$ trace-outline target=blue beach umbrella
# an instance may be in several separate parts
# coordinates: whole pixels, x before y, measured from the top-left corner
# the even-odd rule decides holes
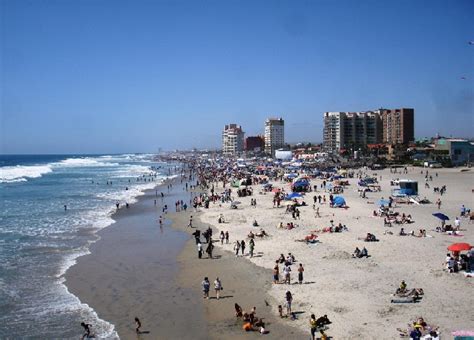
[[[333,203],[334,207],[341,207],[346,205],[346,203],[345,199],[341,196],[336,196],[335,198],[334,196]]]
[[[442,213],[433,213],[432,215],[443,221],[445,221],[449,220],[449,217],[446,215]]]
[[[293,192],[289,194],[285,197],[285,200],[290,200],[295,198],[299,198],[303,196],[302,195],[298,193]]]

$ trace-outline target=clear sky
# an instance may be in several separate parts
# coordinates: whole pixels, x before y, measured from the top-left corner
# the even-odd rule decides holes
[[[287,141],[322,142],[322,116],[324,111],[355,111],[385,108],[415,107],[415,134],[417,138],[436,134],[472,137],[474,129],[474,46],[467,43],[474,40],[474,0],[439,0],[269,1],[195,0],[191,1],[53,0],[1,0],[0,153],[80,153],[153,152],[160,148],[220,147],[222,126],[229,123],[241,123],[247,135],[262,133],[265,117],[274,116],[285,118]]]

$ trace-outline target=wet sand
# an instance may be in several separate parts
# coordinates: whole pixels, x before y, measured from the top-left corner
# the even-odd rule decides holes
[[[132,205],[127,209],[123,208],[112,217],[117,221],[112,225],[99,232],[101,239],[91,246],[91,254],[78,259],[78,263],[66,272],[66,285],[71,292],[94,309],[99,317],[112,323],[121,338],[126,339],[137,337],[134,327],[134,316],[139,317],[142,323],[142,330],[150,333],[140,335],[140,338],[161,339],[183,339],[188,338],[203,339],[207,338],[207,329],[203,314],[202,303],[192,290],[178,286],[175,281],[179,270],[176,259],[189,236],[172,228],[169,222],[165,223],[161,231],[157,221],[161,213],[160,205],[154,206],[155,195],[154,190],[138,198],[138,202]],[[175,201],[181,196],[175,192],[166,196],[166,201]],[[156,200],[161,204],[161,197]]]

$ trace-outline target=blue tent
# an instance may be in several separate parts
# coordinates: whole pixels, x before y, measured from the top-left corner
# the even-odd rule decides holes
[[[342,207],[346,205],[346,203],[345,199],[341,196],[337,196],[333,198],[333,206],[336,207]]]
[[[295,198],[299,198],[303,196],[302,195],[298,193],[293,192],[289,194],[285,197],[285,200],[291,200]]]
[[[291,173],[286,176],[291,179],[294,178],[298,177],[299,176],[295,173]]]
[[[388,206],[390,202],[391,201],[387,200],[382,199],[378,201],[378,205],[381,206]]]

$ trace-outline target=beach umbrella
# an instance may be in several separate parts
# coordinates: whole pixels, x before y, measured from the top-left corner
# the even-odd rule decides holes
[[[470,244],[466,243],[455,243],[448,246],[447,250],[454,252],[466,251],[471,249],[472,247]]]
[[[449,217],[446,215],[442,213],[433,213],[432,215],[436,217],[442,221],[446,221],[449,220]]]
[[[286,176],[291,179],[294,178],[298,177],[298,175],[294,173],[291,173]]]
[[[279,188],[274,188],[273,187],[272,192],[276,193],[281,191],[281,189]]]
[[[346,205],[346,201],[345,201],[344,197],[340,196],[336,196],[335,198],[334,196],[333,203],[334,207],[342,207]]]
[[[290,199],[298,198],[302,197],[302,195],[298,193],[293,192],[289,194],[284,198],[287,200],[292,200]]]
[[[388,206],[390,202],[387,200],[382,199],[378,201],[378,205],[381,206]]]

